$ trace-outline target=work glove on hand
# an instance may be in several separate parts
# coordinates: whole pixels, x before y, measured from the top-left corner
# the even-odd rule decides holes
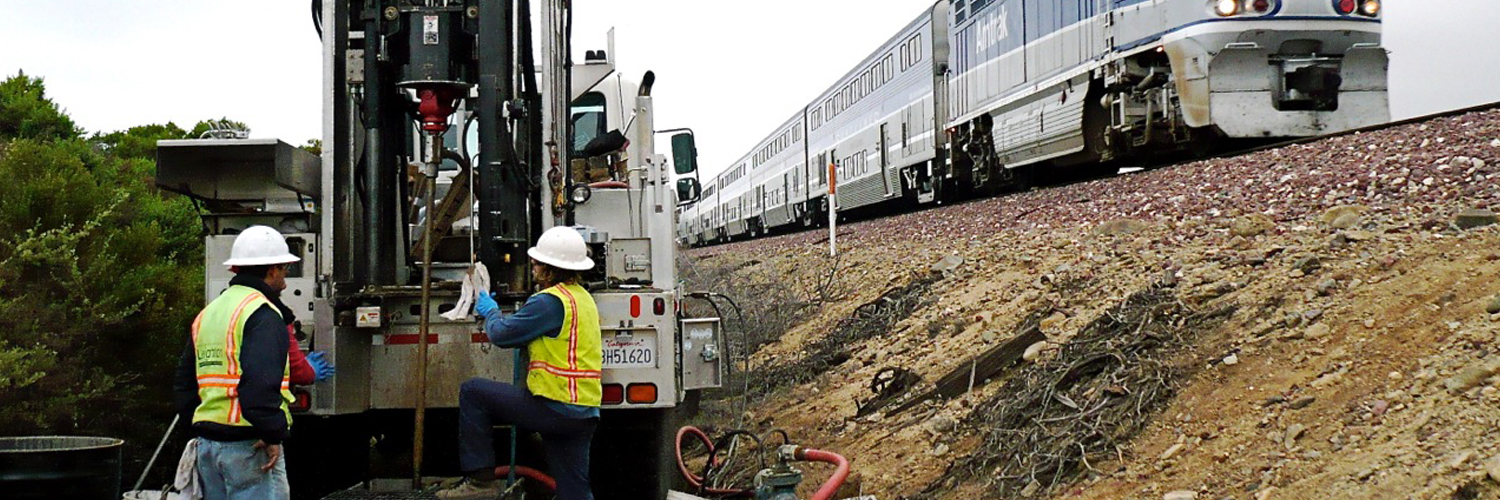
[[[335,367],[328,362],[325,358],[325,353],[321,351],[312,351],[307,356],[307,361],[314,371],[316,381],[323,381],[335,375]]]
[[[474,312],[482,318],[489,318],[490,314],[498,310],[498,304],[493,300],[491,292],[485,291],[478,294],[475,301]]]

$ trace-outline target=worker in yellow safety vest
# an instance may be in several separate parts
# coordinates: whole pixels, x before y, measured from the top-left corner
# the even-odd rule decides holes
[[[191,327],[191,339],[180,360],[175,385],[177,411],[192,422],[192,429],[197,436],[196,467],[204,500],[289,499],[289,492],[281,443],[288,435],[292,418],[288,406],[291,401],[287,326],[277,305],[280,292],[285,289],[288,265],[301,259],[291,254],[283,235],[268,226],[252,226],[242,231],[233,242],[230,259],[223,264],[237,272],[227,288],[198,314]]]
[[[580,273],[594,266],[582,237],[574,228],[556,227],[545,232],[528,252],[532,260],[533,276],[541,289],[510,316],[503,315],[488,292],[480,293],[474,310],[485,322],[484,330],[493,344],[504,347],[526,347],[529,361],[525,388],[482,378],[472,378],[461,385],[459,396],[459,440],[460,464],[466,479],[454,487],[437,493],[442,500],[494,498],[499,490],[495,473],[496,463],[492,439],[494,425],[514,425],[524,432],[539,432],[547,448],[546,459],[556,482],[558,500],[592,500],[589,484],[589,456],[591,439],[598,423],[601,400],[602,345],[599,313],[591,296],[580,284]]]

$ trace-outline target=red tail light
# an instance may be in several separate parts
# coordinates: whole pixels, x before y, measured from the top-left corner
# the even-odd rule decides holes
[[[1346,15],[1351,13],[1356,9],[1357,5],[1356,0],[1337,0],[1335,5],[1338,12]]]
[[[655,315],[660,316],[665,314],[666,310],[666,303],[664,298],[656,298],[653,302],[653,311]]]
[[[632,317],[636,318],[640,317],[641,311],[641,298],[637,295],[632,295],[630,302],[630,313]]]
[[[619,384],[604,384],[602,387],[602,404],[610,405],[623,403],[624,399],[624,387]]]
[[[299,389],[293,389],[294,401],[288,405],[288,409],[293,412],[305,412],[311,409],[311,401],[309,392]]]
[[[1254,9],[1258,12],[1265,13],[1270,9],[1270,4],[1269,0],[1256,0],[1253,4]]]

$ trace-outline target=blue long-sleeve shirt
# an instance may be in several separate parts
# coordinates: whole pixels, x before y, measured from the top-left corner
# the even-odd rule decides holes
[[[522,348],[534,340],[543,336],[554,338],[560,336],[565,312],[561,300],[550,294],[540,293],[531,296],[524,304],[511,315],[506,316],[497,309],[492,311],[485,319],[484,330],[491,343],[499,347]],[[595,407],[570,404],[549,399],[545,401],[550,408],[564,416],[572,418],[593,418],[599,416],[599,409]]]

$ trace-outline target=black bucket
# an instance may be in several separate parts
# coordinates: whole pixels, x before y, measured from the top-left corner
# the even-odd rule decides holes
[[[0,493],[4,498],[12,500],[47,499],[83,499],[116,500],[120,498],[122,451],[123,440],[103,437],[36,436],[32,437],[0,437]]]

